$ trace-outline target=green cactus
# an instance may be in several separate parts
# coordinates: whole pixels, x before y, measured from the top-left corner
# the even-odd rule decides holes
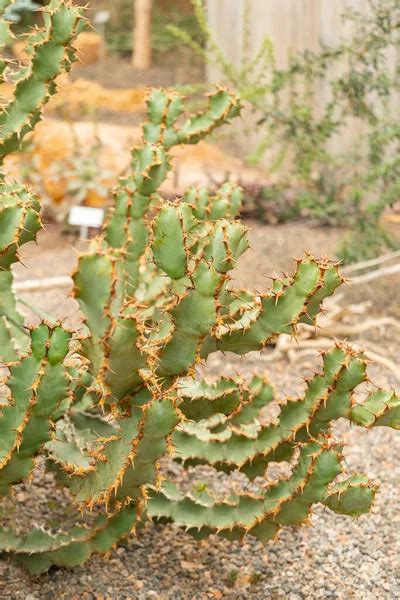
[[[0,554],[24,565],[32,573],[41,573],[52,565],[73,567],[87,560],[93,552],[105,553],[149,520],[174,521],[199,539],[213,532],[234,540],[249,534],[264,541],[275,537],[282,526],[308,522],[313,505],[320,502],[335,512],[354,516],[370,510],[377,488],[365,475],[345,474],[341,445],[331,438],[331,423],[342,417],[364,427],[384,425],[400,429],[400,398],[393,393],[378,389],[358,405],[352,392],[367,379],[365,357],[340,344],[324,356],[322,370],[307,382],[305,393],[297,399],[279,400],[265,376],[254,375],[249,381],[221,378],[213,384],[198,378],[196,368],[213,352],[221,350],[241,354],[261,349],[282,333],[295,334],[298,322],[313,323],[323,299],[333,293],[342,281],[336,265],[309,255],[299,261],[294,277],[274,281],[270,292],[263,294],[233,288],[228,274],[248,247],[245,228],[237,219],[242,196],[238,187],[227,183],[213,196],[202,190],[189,190],[181,201],[164,201],[157,191],[170,170],[169,148],[175,144],[194,143],[239,113],[240,101],[222,88],[210,96],[208,109],[181,123],[185,105],[178,94],[155,90],[148,96],[148,122],[143,129],[143,143],[133,150],[130,173],[116,186],[113,205],[101,233],[80,258],[74,278],[74,293],[84,318],[79,332],[69,332],[60,324],[42,323],[33,329],[25,328],[11,295],[10,266],[17,260],[19,245],[34,238],[40,224],[38,199],[16,184],[2,183],[0,210],[1,265],[5,276],[0,298],[3,358],[10,372],[4,383],[9,392],[0,402],[0,494],[6,495],[14,485],[29,477],[39,455],[45,457],[45,465],[68,490],[77,512],[96,511],[94,525],[78,524],[71,530],[52,532],[37,526],[27,533],[0,527]],[[228,475],[238,470],[250,480],[264,476],[270,461],[290,463],[292,475],[273,484],[261,485],[258,492],[216,496],[203,485],[188,493],[172,482],[164,482],[162,458],[167,457],[183,466],[204,464]],[[43,37],[54,48],[74,29],[68,17],[62,34],[52,32]],[[273,404],[280,412],[273,421],[265,422],[265,409]],[[63,16],[69,6],[59,2]],[[14,140],[10,125],[8,140]]]
[[[43,11],[44,28],[35,31],[28,36],[26,51],[29,57],[29,63],[12,72],[10,76],[15,85],[13,98],[0,110],[0,160],[3,161],[5,156],[18,149],[24,136],[31,131],[41,118],[43,107],[51,96],[56,92],[56,78],[60,73],[68,71],[75,56],[74,50],[71,44],[84,27],[85,23],[76,7],[72,6],[71,2],[60,0],[51,0]],[[13,2],[3,0],[0,5],[3,15],[5,8]],[[7,60],[2,60],[2,71],[3,75],[8,65]],[[2,28],[10,34],[6,21],[2,20]]]
[[[0,108],[0,165],[8,155],[19,149],[24,136],[32,130],[41,117],[43,108],[50,96],[56,92],[56,78],[60,73],[68,71],[74,58],[73,42],[86,23],[77,8],[61,0],[52,0],[43,11],[44,28],[35,30],[26,37],[26,51],[29,57],[29,63],[16,69],[13,61],[4,58],[0,58],[0,69],[2,82],[7,72],[7,78],[14,83],[14,93],[12,99]],[[6,181],[4,171],[0,172],[0,358],[6,361],[17,360],[20,352],[29,350],[29,333],[23,328],[23,320],[16,308],[16,304],[12,289],[12,277],[10,268],[18,259],[18,252],[21,245],[33,240],[41,226],[39,212],[40,206],[38,198],[29,190],[16,182]],[[0,48],[13,38],[8,20],[0,19]],[[1,15],[12,3],[7,0],[1,0],[0,5]]]

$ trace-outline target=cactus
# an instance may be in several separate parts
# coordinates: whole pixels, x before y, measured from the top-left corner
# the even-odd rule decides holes
[[[31,193],[15,184],[3,182],[0,210],[1,236],[1,265],[6,276],[1,295],[3,360],[10,371],[3,385],[8,392],[0,405],[0,495],[8,494],[16,484],[29,478],[39,455],[60,484],[66,487],[76,508],[77,525],[68,531],[35,527],[27,532],[0,527],[0,554],[24,565],[31,573],[41,573],[52,565],[74,567],[96,553],[105,553],[149,520],[174,521],[199,539],[213,532],[234,540],[249,534],[263,541],[274,538],[282,526],[308,522],[313,504],[320,503],[339,513],[355,516],[370,510],[377,488],[365,475],[345,473],[341,444],[332,439],[331,424],[341,417],[363,427],[380,426],[400,428],[400,398],[384,389],[369,394],[361,405],[354,400],[353,391],[367,379],[365,358],[342,343],[324,356],[322,370],[308,381],[304,394],[296,399],[279,400],[265,376],[256,375],[248,381],[221,378],[213,383],[198,378],[197,368],[214,351],[229,351],[240,355],[263,348],[283,332],[295,335],[298,322],[314,323],[323,299],[333,293],[342,281],[337,265],[308,256],[298,262],[295,276],[273,281],[272,289],[263,294],[233,288],[228,274],[248,247],[245,228],[237,219],[242,195],[239,187],[226,183],[213,196],[205,190],[189,190],[181,200],[166,201],[157,192],[170,171],[169,149],[176,144],[193,144],[240,112],[240,101],[222,88],[209,97],[208,108],[184,121],[184,100],[177,94],[154,89],[147,98],[148,121],[143,128],[143,143],[133,150],[130,172],[119,182],[103,230],[79,259],[72,291],[84,317],[80,331],[70,332],[60,323],[42,323],[34,328],[24,327],[11,294],[10,267],[18,259],[18,246],[34,238],[40,224],[38,200]],[[291,475],[272,484],[261,483],[257,491],[218,496],[204,486],[186,492],[177,483],[164,481],[163,458],[185,467],[204,464],[227,476],[237,470],[250,480],[264,477],[270,462],[289,462]],[[79,514],[94,510],[96,517],[92,524],[80,524]],[[273,404],[280,412],[273,421],[265,421],[265,411]],[[7,144],[16,144],[10,128]],[[60,39],[54,32],[42,39]]]
[[[59,74],[68,71],[75,55],[72,43],[86,23],[77,8],[61,0],[51,0],[46,9],[42,9],[44,27],[36,29],[26,37],[26,52],[29,57],[28,64],[15,68],[14,62],[4,58],[0,59],[1,82],[10,81],[14,84],[13,97],[0,108],[0,164],[2,165],[7,155],[19,149],[24,136],[31,131],[41,118],[43,108],[50,96],[56,92],[56,79]],[[29,336],[23,327],[23,320],[17,311],[12,289],[11,265],[17,261],[19,248],[24,243],[34,240],[41,226],[39,212],[40,205],[38,199],[30,190],[15,182],[6,181],[4,170],[0,172],[0,201],[1,205],[0,222],[0,358],[7,361],[17,360],[19,352],[28,350],[29,344]],[[13,37],[9,20],[0,19],[0,48],[4,47]],[[14,3],[7,0],[0,0],[0,10],[2,14]]]

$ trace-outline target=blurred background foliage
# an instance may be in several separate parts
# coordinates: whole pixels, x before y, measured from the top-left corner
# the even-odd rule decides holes
[[[150,40],[154,64],[161,73],[158,85],[173,85],[192,93],[193,104],[197,103],[197,92],[212,88],[207,79],[207,65],[217,69],[217,80],[239,93],[248,107],[247,117],[234,139],[219,138],[218,142],[264,172],[270,183],[246,190],[248,213],[261,220],[270,220],[272,215],[275,222],[306,218],[323,225],[338,225],[350,228],[350,235],[338,252],[338,256],[347,262],[369,258],[398,245],[385,228],[382,217],[390,208],[400,204],[400,60],[400,0],[367,0],[368,10],[361,12],[349,9],[343,16],[343,26],[352,32],[337,45],[321,44],[317,50],[291,53],[287,68],[277,67],[274,44],[266,35],[257,49],[252,49],[252,28],[248,0],[244,0],[244,10],[242,15],[241,62],[235,63],[224,53],[216,32],[210,27],[203,0],[153,0]],[[134,38],[134,0],[91,0],[87,13],[95,27],[95,14],[102,10],[110,11],[104,32],[108,55],[122,61],[104,73],[104,83],[113,80],[114,70],[121,72],[120,81],[129,72],[138,85],[146,84],[146,75],[133,70],[130,63]],[[37,21],[39,0],[16,0],[8,17],[15,23],[15,33],[22,33]],[[346,131],[353,119],[362,124],[360,136],[356,143],[341,152],[332,151],[332,141],[346,138]],[[322,84],[329,86],[329,95],[315,109],[315,97]],[[388,56],[393,51],[398,58],[395,68],[388,68]],[[258,144],[253,144],[255,128],[258,136]],[[149,77],[148,84],[153,85],[155,80]],[[79,164],[79,157],[74,156],[74,163]]]
[[[367,12],[348,10],[343,14],[343,27],[351,23],[351,35],[333,47],[321,43],[318,50],[292,53],[287,69],[277,68],[273,44],[266,35],[255,52],[250,53],[252,33],[248,1],[244,3],[241,63],[233,63],[225,54],[214,31],[210,28],[202,0],[192,0],[196,18],[206,42],[199,43],[183,29],[172,24],[167,27],[182,43],[190,48],[208,64],[218,65],[220,80],[237,90],[256,116],[252,126],[262,131],[260,143],[247,159],[256,165],[268,154],[267,170],[275,175],[279,183],[263,190],[256,203],[257,215],[262,218],[264,201],[269,207],[274,202],[278,220],[307,216],[327,224],[343,224],[351,227],[351,234],[337,254],[347,262],[371,257],[396,245],[381,223],[382,212],[400,201],[400,133],[399,118],[400,64],[398,60],[394,69],[389,67],[388,57],[394,50],[398,59],[400,48],[400,3],[396,0],[369,0]],[[362,135],[355,145],[343,153],[331,152],[331,141],[341,135],[344,139],[351,118],[362,122]],[[315,95],[323,82],[328,82],[330,93],[323,106],[315,109]]]

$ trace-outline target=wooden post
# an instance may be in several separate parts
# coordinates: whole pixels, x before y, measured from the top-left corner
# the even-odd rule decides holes
[[[150,67],[151,63],[151,55],[152,51],[151,44],[151,34],[152,0],[134,0],[134,21],[133,44],[133,54],[132,58],[133,66],[139,69],[145,69]]]

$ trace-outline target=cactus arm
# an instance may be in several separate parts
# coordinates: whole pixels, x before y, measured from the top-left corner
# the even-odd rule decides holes
[[[391,391],[379,390],[370,394],[362,404],[353,404],[348,418],[354,423],[364,427],[387,426],[399,430],[400,428],[400,397]]]
[[[157,487],[160,483],[159,466],[159,460],[170,450],[171,442],[170,437],[179,420],[173,401],[167,399],[154,402],[144,409],[144,413],[141,421],[140,432],[132,446],[132,450],[124,470],[118,474],[118,488],[114,485],[115,500],[126,503],[127,499],[138,497],[143,491],[145,485],[153,485]]]
[[[142,414],[140,409],[134,408],[129,416],[119,419],[117,427],[117,433],[108,441],[104,445],[103,449],[99,452],[94,468],[87,473],[74,475],[71,477],[68,484],[77,502],[81,503],[85,503],[90,506],[96,504],[107,504],[112,491],[114,484],[118,486],[119,481],[118,474],[123,471],[128,460],[132,449],[132,440],[136,439],[139,432],[140,421]]]
[[[205,336],[217,326],[219,305],[218,300],[219,291],[226,280],[226,273],[233,258],[241,254],[245,250],[244,230],[238,223],[228,224],[221,221],[215,222],[215,235],[211,243],[213,247],[210,251],[210,258],[198,259],[192,256],[186,244],[186,240],[196,223],[189,205],[179,205],[167,204],[162,206],[153,223],[153,237],[151,247],[155,264],[172,279],[172,286],[175,296],[168,308],[171,327],[164,340],[158,340],[156,363],[156,371],[159,376],[184,375],[193,367],[200,358],[200,350]],[[222,251],[219,244],[223,246]]]
[[[250,409],[250,414],[253,419],[255,410],[259,411],[273,399],[273,391],[267,382],[254,397],[254,406],[244,403],[237,416],[233,413],[232,417],[227,419],[227,424],[220,433],[215,434],[205,426],[195,427],[190,423],[181,423],[173,437],[178,459],[194,464],[206,462],[221,470],[229,472],[237,468],[251,478],[263,475],[270,461],[276,461],[282,451],[284,460],[290,458],[298,441],[307,441],[312,435],[316,435],[323,427],[315,427],[315,422],[319,425],[320,416],[319,411],[330,405],[348,407],[336,415],[336,419],[349,411],[351,391],[363,380],[364,372],[359,373],[357,359],[348,354],[341,348],[337,348],[324,356],[324,369],[321,375],[315,377],[308,382],[306,391],[303,397],[280,404],[281,412],[274,423],[264,426],[256,422],[256,426],[248,428],[239,426],[248,423],[246,412]],[[240,394],[245,395],[246,391],[242,389]]]
[[[103,369],[100,374],[100,383],[104,377],[103,389],[108,390],[110,403],[115,402],[131,395],[142,383],[142,379],[140,373],[140,369],[145,366],[145,360],[139,345],[138,339],[140,334],[139,325],[134,315],[126,315],[115,320],[112,333],[107,340],[108,348],[108,355],[105,356]],[[103,400],[105,396],[103,390]]]
[[[94,377],[101,404],[116,402],[128,395],[141,385],[142,381],[138,371],[145,366],[145,361],[138,346],[139,326],[137,318],[129,312],[134,312],[134,307],[125,310],[123,306],[123,294],[119,281],[121,266],[118,262],[118,256],[108,250],[80,256],[79,268],[74,275],[74,294],[85,316],[85,322],[91,335],[82,342],[84,353],[90,359],[92,376]]]
[[[0,254],[0,265],[2,269],[9,269],[11,265],[18,261],[18,251],[21,245],[28,242],[36,239],[36,234],[41,227],[41,223],[39,214],[40,208],[40,203],[38,197],[32,191],[16,182],[8,182],[0,181],[1,208],[0,217],[1,221]]]
[[[104,447],[104,443],[114,438],[118,431],[114,426],[100,415],[80,412],[72,409],[69,414],[58,420],[52,440],[44,444],[48,458],[62,469],[66,474],[82,474],[94,470],[96,459],[101,453]]]
[[[299,262],[297,271],[292,282],[284,285],[276,284],[269,294],[261,295],[259,301],[247,302],[249,309],[243,311],[239,318],[233,321],[225,320],[217,333],[215,342],[204,346],[203,353],[204,357],[213,350],[230,351],[241,354],[261,349],[276,336],[283,333],[288,334],[295,334],[297,323],[306,321],[310,323],[315,315],[316,309],[324,298],[332,294],[342,281],[336,266],[327,266],[326,261],[317,261],[311,257]]]
[[[196,143],[208,135],[217,127],[230,122],[231,119],[240,114],[241,104],[238,98],[222,88],[209,95],[209,105],[207,109],[188,119],[181,128],[177,128],[177,136],[174,141],[174,135],[168,135],[164,134],[164,142],[168,148],[177,143],[192,144]]]
[[[153,490],[148,502],[148,513],[151,518],[171,520],[188,530],[208,533],[218,533],[229,537],[240,538],[247,533],[264,540],[274,537],[281,525],[302,523],[308,520],[311,504],[325,499],[328,487],[340,472],[340,450],[313,442],[302,446],[297,464],[289,478],[271,486],[261,495],[232,495],[226,500],[216,500],[209,494],[198,499],[192,495],[184,495],[174,486],[169,485],[158,491]]]
[[[11,393],[11,399],[7,405],[2,408],[0,416],[1,443],[0,450],[0,490],[5,491],[10,484],[20,481],[28,475],[33,466],[33,458],[50,438],[53,413],[68,395],[69,379],[63,363],[69,348],[70,334],[58,325],[52,330],[46,325],[41,325],[31,332],[32,342],[32,354],[10,368],[10,376],[7,385]]]
[[[115,260],[109,253],[103,253],[89,254],[81,256],[79,262],[79,269],[73,274],[74,288],[74,296],[78,301],[86,320],[86,323],[96,343],[103,337],[110,325],[109,309],[111,301],[111,293],[116,281]]]
[[[329,430],[331,422],[343,417],[358,425],[368,428],[378,426],[385,426],[400,430],[400,397],[392,391],[379,389],[369,394],[362,403],[355,402],[352,393],[356,386],[367,380],[365,360],[363,354],[359,355],[343,344],[341,348],[351,359],[348,363],[342,379],[324,404],[320,406],[316,412],[307,432],[303,429],[299,431],[296,440],[305,440],[311,435],[318,435]]]
[[[241,104],[238,97],[221,88],[210,94],[208,108],[188,118],[182,126],[176,124],[184,109],[181,97],[176,93],[169,94],[161,90],[154,90],[150,95],[147,102],[149,121],[144,128],[144,139],[153,143],[162,143],[167,148],[180,144],[195,144],[207,136],[216,128],[224,124],[229,123],[231,119],[240,114]]]
[[[12,289],[13,276],[10,269],[13,263],[19,261],[19,249],[23,244],[36,239],[36,235],[41,226],[39,211],[40,207],[38,198],[26,188],[14,182],[5,182],[0,180],[0,360],[7,362],[18,360],[19,355],[28,350],[28,333],[23,327],[23,319],[17,310],[15,298]]]
[[[167,450],[169,437],[177,423],[178,419],[173,402],[167,399],[151,402],[139,407],[132,407],[131,416],[119,420],[118,427],[120,431],[105,443],[101,451],[101,457],[90,472],[71,477],[69,485],[78,502],[84,502],[90,504],[107,504],[115,501],[125,503],[131,499],[141,499],[143,495],[142,485],[150,483],[157,485],[159,480],[158,469],[158,462]]]
[[[32,130],[41,117],[42,108],[49,98],[56,90],[55,79],[61,72],[69,70],[74,55],[71,49],[71,44],[85,24],[78,9],[67,2],[60,0],[52,0],[44,12],[45,29],[29,37],[28,53],[30,57],[30,63],[29,68],[25,70],[25,76],[19,79],[15,86],[14,97],[0,112],[0,163],[6,155],[18,149],[25,134]]]
[[[22,360],[19,364],[11,367],[10,372],[9,386],[14,396],[11,401],[2,406],[1,413],[1,429],[2,433],[1,440],[0,462],[2,469],[10,460],[14,452],[18,450],[21,442],[22,434],[30,405],[35,399],[32,388],[39,374],[40,364],[35,357],[31,356]]]
[[[195,458],[205,460],[211,464],[218,464],[226,461],[238,466],[252,460],[259,454],[267,455],[275,450],[282,444],[294,438],[296,431],[309,424],[312,416],[320,405],[324,403],[331,389],[344,369],[342,365],[344,355],[338,351],[329,365],[327,372],[309,382],[304,397],[296,400],[289,400],[281,403],[281,411],[277,421],[265,426],[258,424],[256,431],[250,435],[236,427],[228,428],[228,434],[227,439],[219,439],[218,435],[214,436],[211,432],[207,435],[207,431],[202,432],[208,439],[200,440],[196,433],[196,428],[188,428],[185,422],[181,426],[181,431],[175,432],[174,439],[178,456],[185,458]],[[267,393],[270,387],[267,385]],[[270,400],[269,395],[266,402]]]
[[[144,143],[141,147],[132,149],[131,173],[119,183],[114,196],[115,202],[108,215],[104,229],[104,241],[110,246],[124,251],[126,293],[133,296],[138,286],[140,279],[140,266],[144,261],[148,244],[148,227],[146,222],[156,200],[155,193],[166,177],[171,167],[168,154],[166,150],[175,144],[194,143],[194,135],[199,139],[204,137],[213,129],[228,121],[240,109],[237,99],[226,91],[220,90],[210,96],[210,106],[202,118],[204,122],[202,127],[198,115],[195,126],[189,118],[181,130],[175,125],[184,108],[179,95],[158,90],[153,90],[147,99],[149,122],[143,128]],[[223,209],[237,212],[241,199],[240,192],[226,185],[214,203],[216,208],[222,215]],[[229,209],[229,199],[234,201]],[[203,127],[207,120],[208,127]]]
[[[320,287],[314,290],[311,296],[308,298],[306,310],[301,314],[298,322],[315,326],[315,319],[319,313],[324,299],[334,294],[337,288],[345,282],[345,280],[339,271],[337,263],[331,263],[326,261],[326,259],[318,261],[321,268],[321,278],[319,284]],[[307,255],[309,260],[313,258],[311,255]],[[302,264],[299,260],[297,264]]]
[[[12,290],[12,284],[13,278],[10,271],[0,271],[0,360],[7,363],[15,361],[18,359],[20,353],[27,350],[29,341],[28,332],[24,330],[24,319],[17,309],[16,304],[16,300]]]
[[[252,423],[258,419],[259,419],[261,411],[267,407],[274,399],[275,395],[274,390],[267,378],[255,375],[250,381],[243,398],[241,404],[236,411],[232,412],[227,421],[228,426],[238,427]]]
[[[135,182],[132,177],[121,182],[115,191],[114,198],[114,205],[108,216],[104,232],[105,241],[110,247],[124,251],[124,272],[126,284],[126,292],[129,296],[134,294],[140,282],[140,266],[143,261],[148,242],[148,229],[145,219],[153,201],[149,195],[143,195],[137,190]]]
[[[82,564],[94,553],[105,554],[114,548],[119,539],[127,536],[135,527],[138,516],[136,507],[131,504],[109,517],[100,516],[92,528],[77,525],[70,534],[62,533],[52,534],[40,528],[34,528],[25,535],[21,535],[10,529],[0,528],[0,552],[3,557],[8,557],[23,565],[31,574],[37,575],[48,570],[52,565],[71,568]]]
[[[209,419],[219,414],[223,414],[228,417],[224,422],[224,430],[229,425],[237,426],[253,422],[259,415],[261,410],[265,408],[274,398],[274,392],[272,387],[266,379],[255,375],[247,386],[239,381],[228,378],[221,378],[217,382],[210,384],[205,381],[199,380],[193,381],[189,379],[180,381],[179,411],[188,419],[192,421],[200,421]]]
[[[182,279],[178,284],[176,291],[176,304],[170,311],[173,328],[171,338],[159,353],[157,370],[162,376],[169,375],[183,375],[191,370],[201,359],[201,351],[205,337],[217,330],[220,320],[220,308],[219,295],[227,280],[227,271],[231,269],[237,259],[247,248],[247,241],[245,235],[245,229],[238,223],[231,223],[221,220],[215,222],[209,245],[204,252],[204,258],[198,259],[194,256],[195,266],[188,265],[187,272],[189,276],[188,280]],[[181,272],[175,271],[178,276],[182,271],[184,260],[189,261],[182,254]],[[163,268],[171,277],[172,271],[167,271],[170,265],[164,265]],[[168,260],[168,254],[164,253],[163,258],[164,262]],[[185,291],[182,293],[179,288],[181,282]]]
[[[153,195],[166,177],[170,168],[169,158],[163,147],[148,143],[132,151],[132,167],[129,176],[122,180],[115,191],[115,202],[107,217],[103,235],[104,242],[110,247],[121,251],[124,267],[124,279],[126,295],[133,296],[140,282],[140,266],[145,259],[149,233],[147,221],[150,212],[154,205]]]
[[[370,481],[367,476],[360,474],[355,474],[344,480],[332,485],[322,503],[335,513],[349,516],[356,517],[369,512],[373,505],[377,490],[377,486]]]
[[[216,434],[208,424],[195,427],[190,423],[182,423],[173,436],[178,459],[191,464],[208,463],[220,470],[228,472],[237,468],[251,478],[263,475],[270,461],[290,460],[298,442],[305,442],[321,434],[328,434],[332,422],[342,417],[364,427],[379,426],[389,426],[399,430],[399,398],[394,393],[382,390],[370,394],[363,404],[355,404],[352,395],[354,389],[366,379],[366,369],[363,357],[357,355],[345,346],[339,346],[324,356],[324,373],[308,381],[306,393],[303,398],[281,405],[281,413],[278,418],[278,422],[268,426],[247,430],[236,426],[246,421],[241,418],[241,410],[236,417],[234,411],[218,429]],[[184,414],[186,405],[190,408],[190,402],[187,398],[182,406]],[[266,391],[270,398],[273,397],[267,386]],[[195,414],[201,413],[195,404]],[[242,410],[246,410],[248,405],[244,402]],[[197,397],[196,403],[201,405],[201,399]],[[257,409],[262,410],[262,399]]]
[[[191,206],[195,217],[200,221],[206,222],[209,221],[215,221],[219,219],[234,219],[238,217],[242,205],[243,197],[243,191],[239,186],[231,182],[227,182],[220,186],[214,195],[210,195],[206,188],[190,188],[181,199]]]
[[[229,415],[239,407],[241,400],[241,395],[237,384],[233,379],[225,378],[221,378],[216,383],[210,384],[201,380],[186,379],[179,382],[179,409],[186,418],[192,421],[200,421],[211,417],[216,414],[222,414]]]
[[[217,312],[215,291],[221,282],[221,277],[212,267],[208,267],[205,263],[201,263],[193,276],[193,288],[187,290],[175,307],[171,310],[172,322],[172,330],[170,334],[170,338],[158,352],[156,363],[157,374],[162,377],[185,374],[199,359],[201,345],[204,338],[212,327],[216,326]],[[191,315],[189,320],[187,315]]]
[[[2,49],[9,44],[13,40],[14,36],[11,30],[11,25],[10,21],[8,21],[2,18],[0,21],[0,49]],[[0,5],[0,14],[3,15],[7,7],[10,3],[10,0],[1,0]],[[1,62],[4,63],[4,67],[6,66],[7,62],[2,59],[1,58]]]
[[[357,386],[366,381],[366,364],[363,356],[353,352],[351,348],[345,345],[339,345],[332,351],[327,353],[324,357],[325,361],[331,361],[332,352],[337,353],[342,355],[342,371],[341,376],[329,394],[313,414],[313,418],[307,429],[303,428],[297,431],[296,440],[309,439],[310,436],[317,436],[322,433],[328,432],[332,422],[342,418],[349,418],[350,410],[353,402],[352,395]]]
[[[168,203],[161,206],[153,223],[153,240],[151,246],[155,264],[167,275],[174,279],[180,279],[186,275],[188,264],[188,253],[185,242],[186,231],[184,226],[185,216],[185,211],[179,206]]]

